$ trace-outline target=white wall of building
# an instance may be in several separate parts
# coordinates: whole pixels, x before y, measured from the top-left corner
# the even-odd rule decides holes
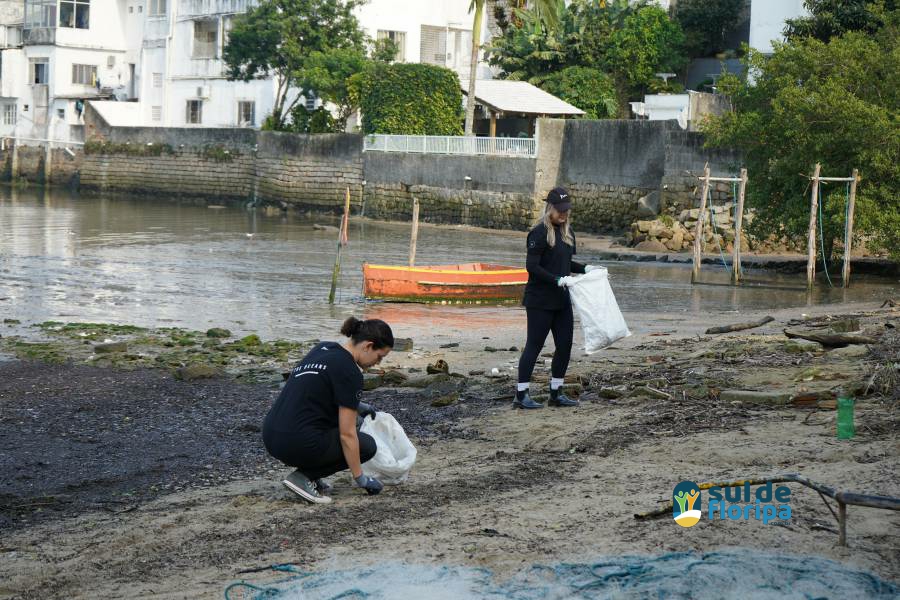
[[[773,52],[772,40],[784,41],[783,31],[785,27],[786,20],[810,14],[805,8],[803,0],[752,0],[751,7],[749,46],[764,53],[769,53]]]

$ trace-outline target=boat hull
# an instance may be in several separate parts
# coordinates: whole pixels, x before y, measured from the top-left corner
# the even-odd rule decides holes
[[[513,302],[521,300],[528,277],[526,269],[483,263],[467,263],[463,264],[414,267],[363,264],[364,297],[400,302],[449,302],[458,303],[481,302]]]

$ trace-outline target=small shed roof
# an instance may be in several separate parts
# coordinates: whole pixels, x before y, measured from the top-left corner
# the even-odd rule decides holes
[[[136,126],[140,124],[140,111],[141,105],[136,102],[101,101],[91,100],[90,104],[110,126]]]
[[[475,96],[477,102],[499,112],[541,115],[585,115],[584,111],[529,83],[523,81],[501,80],[476,80]],[[464,94],[468,93],[468,81],[462,79],[461,86]]]

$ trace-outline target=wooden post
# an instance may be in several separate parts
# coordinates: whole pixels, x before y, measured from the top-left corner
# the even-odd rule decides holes
[[[693,257],[693,267],[691,279],[692,284],[696,282],[699,276],[701,257],[703,229],[706,213],[707,196],[709,191],[710,179],[710,170],[707,162],[704,168],[704,174],[702,187],[700,208],[694,234]]]
[[[839,544],[837,545],[847,547],[846,538],[846,523],[847,517],[846,504],[842,502],[838,501],[838,511],[839,533]]]
[[[51,181],[52,169],[52,145],[48,140],[45,152],[44,169],[44,184],[49,185]]]
[[[346,189],[344,211],[340,225],[338,229],[337,249],[336,258],[333,271],[331,286],[329,294],[328,303],[333,305],[339,275],[340,271],[342,248],[345,242],[346,228],[348,225],[350,206],[350,190],[348,186]]]
[[[858,169],[853,169],[850,185],[849,205],[847,209],[847,216],[845,226],[844,255],[844,259],[842,275],[843,285],[844,288],[849,287],[850,275],[850,267],[853,229],[854,223],[855,201],[858,178]]]
[[[490,121],[489,136],[492,138],[496,137],[496,133],[497,117],[496,112],[491,111],[490,116]]]
[[[11,171],[11,181],[15,181],[18,177],[19,147],[18,140],[13,139],[12,144]]]
[[[413,198],[412,225],[409,254],[409,266],[412,267],[414,266],[416,250],[419,214],[419,202],[417,198]]]
[[[808,238],[807,288],[810,289],[814,286],[815,276],[816,246],[816,241],[815,237],[816,231],[818,200],[818,192],[820,183],[819,179],[821,168],[821,164],[816,162],[813,178],[812,188]]]
[[[741,254],[742,222],[745,197],[745,193],[748,177],[746,168],[742,168],[740,172],[740,179],[735,218],[735,234],[733,254],[732,277],[732,281],[734,285],[738,285],[742,276],[741,267]]]

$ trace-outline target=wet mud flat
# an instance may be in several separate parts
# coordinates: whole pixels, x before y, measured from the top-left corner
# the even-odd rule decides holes
[[[4,538],[0,550],[0,596],[19,598],[76,597],[220,597],[228,583],[243,578],[262,584],[279,576],[262,567],[286,562],[311,571],[400,561],[485,567],[501,574],[515,572],[528,565],[611,555],[743,547],[828,557],[892,580],[900,579],[900,518],[887,511],[850,508],[849,548],[836,547],[836,524],[813,491],[794,488],[792,520],[779,525],[711,520],[697,525],[688,536],[668,519],[637,521],[632,516],[669,501],[675,480],[715,481],[796,472],[849,491],[898,496],[900,414],[898,310],[843,306],[840,314],[819,313],[800,320],[789,314],[774,314],[776,321],[758,329],[717,336],[660,332],[608,351],[600,358],[576,357],[567,385],[583,402],[576,410],[510,411],[510,379],[485,377],[482,349],[425,347],[421,360],[399,355],[370,386],[366,399],[399,418],[420,452],[410,480],[371,499],[350,486],[346,476],[335,476],[334,504],[315,507],[295,500],[279,484],[287,469],[266,457],[258,428],[281,380],[278,361],[260,368],[270,357],[251,356],[241,371],[187,381],[176,379],[177,369],[86,365],[83,358],[55,363],[16,360],[0,363],[0,385]],[[833,350],[784,338],[783,329],[823,332],[853,319],[876,343]],[[857,437],[836,441],[834,399],[837,388],[855,390]],[[445,356],[451,372],[429,374],[423,363]],[[754,391],[753,400],[735,400],[734,391]],[[547,385],[539,369],[534,384],[536,395]]]

